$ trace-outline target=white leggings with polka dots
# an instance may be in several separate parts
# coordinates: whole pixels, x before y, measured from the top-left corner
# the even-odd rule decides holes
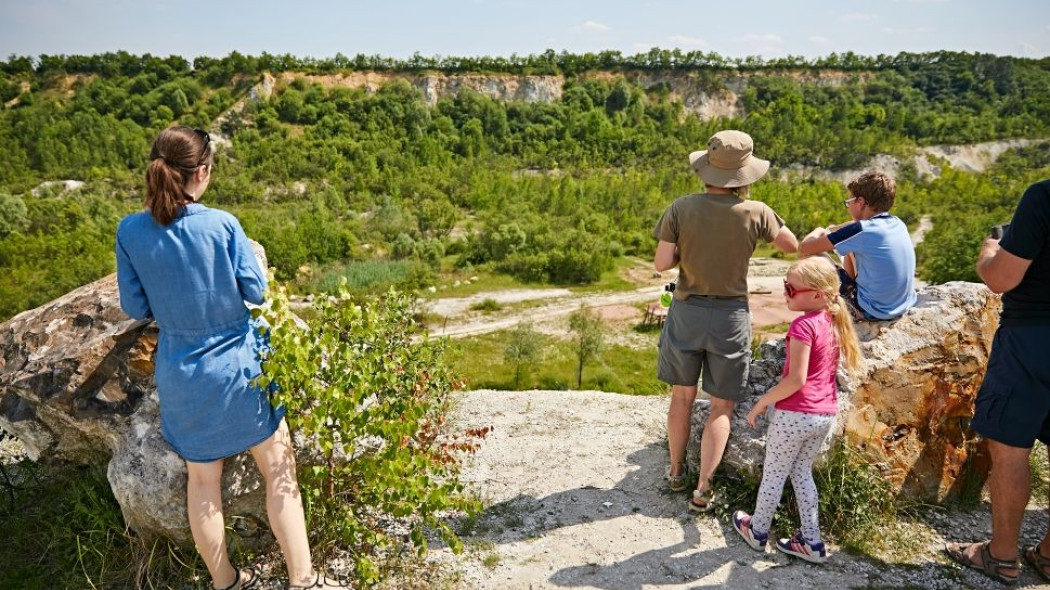
[[[775,409],[768,430],[763,474],[752,522],[753,530],[759,533],[768,533],[772,522],[774,513],[780,501],[786,479],[790,477],[797,500],[802,532],[806,540],[812,543],[820,541],[818,505],[818,494],[812,472],[812,466],[825,439],[833,426],[835,415],[805,413]]]

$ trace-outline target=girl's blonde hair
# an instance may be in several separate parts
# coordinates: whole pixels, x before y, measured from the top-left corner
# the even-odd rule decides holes
[[[860,365],[861,353],[853,322],[845,302],[839,294],[840,281],[836,266],[825,256],[815,256],[799,260],[790,266],[788,271],[797,274],[805,287],[815,289],[823,293],[828,303],[827,310],[831,317],[835,336],[840,347],[843,364],[848,372],[854,372]]]

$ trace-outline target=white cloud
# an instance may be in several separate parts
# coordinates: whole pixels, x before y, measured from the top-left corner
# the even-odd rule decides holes
[[[632,45],[633,48],[638,51],[647,51],[656,47],[660,47],[658,43],[635,42]]]
[[[749,34],[734,39],[748,46],[748,51],[753,53],[762,54],[781,52],[783,49],[783,40],[780,36],[773,34],[765,34],[761,35],[755,34]]]
[[[840,17],[840,20],[848,22],[867,22],[879,20],[878,14],[868,13],[850,13]]]
[[[610,30],[610,27],[601,23],[593,21],[586,21],[574,27],[574,30],[580,31],[601,32],[605,32]]]
[[[1037,57],[1041,54],[1038,48],[1034,45],[1030,43],[1021,43],[1020,46],[1021,55],[1028,57]]]
[[[885,27],[881,30],[885,33],[892,35],[908,35],[927,34],[935,31],[936,30],[932,27],[925,26],[923,27],[903,28]]]
[[[811,42],[818,45],[829,45],[833,42],[829,38],[821,36],[811,36],[807,38]]]
[[[709,46],[708,42],[703,38],[686,36],[684,35],[674,35],[669,37],[668,36],[668,41],[676,47],[684,49],[702,49]]]

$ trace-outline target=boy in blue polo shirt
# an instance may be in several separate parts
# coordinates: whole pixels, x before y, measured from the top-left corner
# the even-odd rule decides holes
[[[839,270],[842,285],[841,294],[850,306],[856,320],[890,320],[898,318],[917,302],[914,286],[915,260],[914,250],[906,225],[889,211],[895,200],[895,185],[893,179],[879,172],[868,172],[850,182],[848,188],[850,197],[844,203],[853,221],[826,228],[817,228],[805,237],[798,250],[801,256],[810,256],[834,250],[842,257],[842,266]]]

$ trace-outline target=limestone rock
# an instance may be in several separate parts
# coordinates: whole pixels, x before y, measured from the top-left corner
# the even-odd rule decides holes
[[[964,483],[964,468],[972,458],[972,475],[980,480],[988,468],[973,432],[968,427],[976,394],[983,379],[1000,309],[1000,299],[981,284],[955,282],[921,289],[917,306],[896,321],[858,324],[864,359],[861,370],[851,379],[839,375],[839,412],[833,437],[843,437],[847,443],[863,451],[883,472],[888,481],[904,496],[919,499],[942,500]],[[760,421],[759,430],[751,429],[744,419],[757,398],[778,381],[784,362],[785,348],[782,340],[764,345],[762,358],[752,362],[748,387],[751,397],[736,406],[725,462],[736,469],[757,473],[764,458],[766,425]],[[706,405],[698,404],[694,412],[688,464],[695,466],[702,424],[707,414]]]
[[[73,291],[41,307],[21,313],[0,325],[0,427],[18,437],[31,459],[89,464],[108,463],[107,476],[129,526],[144,537],[165,536],[184,542],[191,541],[185,511],[185,467],[160,434],[158,400],[153,379],[153,356],[158,335],[154,323],[131,320],[120,309],[115,274]],[[249,540],[255,532],[268,530],[253,524],[265,522],[264,493],[255,463],[244,456],[227,461],[223,485],[228,516],[241,516]],[[258,243],[253,246],[265,269],[265,255]]]

